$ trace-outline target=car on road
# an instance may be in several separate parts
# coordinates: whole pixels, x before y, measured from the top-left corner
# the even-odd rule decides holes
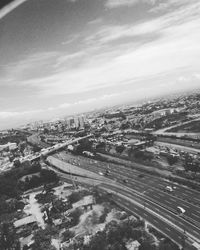
[[[126,179],[123,180],[124,183],[128,183],[128,180]]]
[[[179,206],[177,206],[177,210],[179,214],[183,214],[187,211],[185,209]]]
[[[104,174],[102,172],[98,172],[99,174],[99,175],[103,176]]]
[[[165,189],[165,191],[172,192],[173,192],[173,187],[171,186],[166,186]]]

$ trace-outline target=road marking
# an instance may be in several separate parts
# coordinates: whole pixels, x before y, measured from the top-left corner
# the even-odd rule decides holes
[[[199,216],[193,213],[191,213],[194,217],[199,218]]]
[[[190,207],[188,205],[185,204],[182,206],[187,208],[190,209]]]
[[[166,230],[170,232],[172,230],[167,227],[165,227]]]
[[[167,200],[165,200],[165,202],[171,205],[173,204]]]
[[[157,224],[159,224],[159,222],[154,219],[153,218],[153,222]]]

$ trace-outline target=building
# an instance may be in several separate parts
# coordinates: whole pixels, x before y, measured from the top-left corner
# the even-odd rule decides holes
[[[20,227],[36,223],[37,221],[35,217],[33,216],[29,216],[24,218],[23,218],[14,222],[14,227],[16,228],[20,228]]]
[[[139,250],[140,244],[137,240],[133,241],[128,241],[126,244],[126,248],[129,250]]]
[[[7,144],[1,145],[0,146],[0,151],[7,150],[5,149],[9,150],[13,150],[17,149],[17,143],[12,143],[8,142]]]
[[[79,119],[80,129],[83,129],[85,126],[85,117],[84,116],[80,116]]]
[[[75,117],[74,120],[75,126],[77,130],[80,126],[79,117]]]

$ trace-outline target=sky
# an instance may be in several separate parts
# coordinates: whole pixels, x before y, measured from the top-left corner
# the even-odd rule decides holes
[[[94,109],[153,97],[180,91],[187,91],[200,87],[200,0],[194,0],[45,0],[2,0],[0,6],[0,129],[13,127],[30,121],[53,118]]]

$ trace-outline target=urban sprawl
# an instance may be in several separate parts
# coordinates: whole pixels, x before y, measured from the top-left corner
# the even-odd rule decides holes
[[[127,104],[66,117],[52,121],[40,121],[27,124],[18,128],[0,131],[0,249],[21,250],[61,250],[157,250],[200,249],[200,93],[175,96],[148,101],[139,105]]]

